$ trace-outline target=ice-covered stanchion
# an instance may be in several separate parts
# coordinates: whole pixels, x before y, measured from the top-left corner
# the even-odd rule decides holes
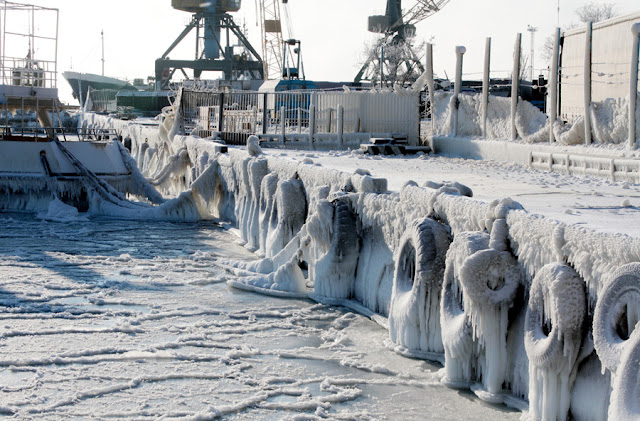
[[[284,248],[287,244],[298,232],[304,223],[306,218],[307,210],[307,201],[304,186],[299,179],[294,178],[289,180],[279,182],[276,190],[269,220],[265,246],[265,255],[269,257],[275,255]]]
[[[586,314],[586,299],[584,282],[571,266],[561,263],[552,263],[543,267],[536,275],[531,286],[525,325],[525,345],[529,362],[529,412],[524,418],[534,420],[566,420],[568,416],[572,389],[577,369],[577,362],[583,337],[583,324]]]
[[[415,220],[409,224],[401,240],[395,259],[395,270],[389,316],[389,328],[390,338],[399,352],[433,360],[442,361],[443,347],[440,320],[440,298],[445,267],[446,253],[451,242],[450,230],[435,220],[428,218]]]
[[[455,387],[473,384],[472,389],[481,399],[499,404],[504,401],[502,386],[507,376],[507,334],[509,310],[523,278],[522,271],[516,260],[507,249],[507,226],[504,219],[498,219],[492,223],[491,237],[481,234],[462,237],[467,246],[457,250],[452,248],[451,263],[457,266],[457,277],[445,279],[446,286],[443,293],[443,325],[445,329],[443,336],[446,358],[444,383]],[[455,332],[449,332],[449,320],[454,321]],[[454,256],[457,251],[460,255]]]
[[[257,251],[257,255],[265,256],[266,252],[267,234],[268,235],[271,212],[275,202],[274,199],[278,184],[278,175],[275,173],[270,173],[262,179],[260,186],[259,224],[259,248]]]
[[[314,282],[314,288],[316,293],[325,297],[347,299],[352,298],[354,294],[355,273],[360,249],[360,240],[356,225],[356,218],[346,201],[335,199],[333,203],[333,223],[331,229],[331,240],[327,248],[327,253],[314,264],[314,269],[311,277]],[[322,233],[309,232],[309,236],[322,238]]]

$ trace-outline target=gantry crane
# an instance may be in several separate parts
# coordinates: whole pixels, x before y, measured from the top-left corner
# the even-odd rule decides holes
[[[384,35],[375,44],[369,53],[365,62],[355,78],[354,82],[369,81],[389,81],[393,83],[411,83],[425,70],[411,43],[411,39],[415,37],[416,31],[415,25],[440,10],[450,0],[413,0],[412,5],[403,12],[402,5],[402,0],[387,0],[385,15],[370,16],[368,22],[368,31]]]

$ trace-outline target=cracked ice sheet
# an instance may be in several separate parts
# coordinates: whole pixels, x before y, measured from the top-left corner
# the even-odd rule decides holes
[[[438,383],[435,366],[398,356],[383,345],[389,333],[368,319],[341,309],[298,300],[284,300],[228,289],[224,281],[229,275],[218,271],[212,263],[218,258],[254,259],[253,255],[235,244],[236,238],[212,223],[129,222],[104,219],[55,224],[25,215],[0,213],[0,413],[22,418],[55,419],[84,418],[148,419],[161,417],[185,419],[285,419],[302,414],[340,419],[518,419],[520,414],[482,404],[469,393],[451,391]]]
[[[603,178],[574,176],[531,169],[519,164],[424,155],[390,156],[381,157],[345,152],[294,151],[288,150],[283,152],[266,148],[265,153],[297,161],[311,160],[313,164],[352,173],[357,169],[369,170],[372,176],[387,178],[389,191],[399,191],[407,180],[412,180],[421,185],[426,181],[457,181],[473,189],[474,198],[487,202],[506,197],[519,201],[528,212],[541,215],[570,224],[577,224],[599,232],[622,233],[638,238],[640,234],[640,226],[634,222],[640,218],[640,185],[610,181]]]

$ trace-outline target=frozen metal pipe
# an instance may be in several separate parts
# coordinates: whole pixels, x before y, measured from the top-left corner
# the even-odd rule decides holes
[[[433,45],[430,43],[428,43],[426,53],[426,64],[427,80],[427,84],[429,99],[429,107],[431,119],[431,129],[430,146],[433,151],[433,137],[435,134],[435,120],[434,116],[435,110],[435,100],[434,96],[435,88],[433,66]]]
[[[583,116],[585,132],[585,144],[588,145],[592,143],[591,125],[590,108],[591,104],[592,64],[592,22],[588,22],[586,26],[585,39],[584,75],[584,118]]]
[[[519,96],[520,69],[521,47],[521,40],[522,34],[518,33],[516,37],[513,59],[514,60],[512,77],[511,96],[511,140],[515,140],[517,136],[516,119],[517,107]]]
[[[549,130],[549,140],[552,144],[555,140],[553,129],[554,124],[557,118],[558,72],[559,54],[560,28],[556,28],[554,36],[554,43],[551,67],[550,70],[548,96],[548,108]]]
[[[462,76],[463,56],[467,49],[463,46],[456,46],[456,70],[454,90],[454,95],[452,99],[454,102],[455,109],[452,115],[452,122],[451,135],[456,137],[457,133],[458,119],[459,99],[459,95],[461,91]]]
[[[489,94],[490,72],[491,39],[490,37],[486,37],[485,48],[484,68],[483,79],[482,104],[482,133],[483,137],[487,138],[487,122],[488,110]]]
[[[636,113],[638,84],[638,74],[640,47],[640,23],[636,23],[632,25],[631,29],[633,36],[633,44],[631,61],[630,84],[629,116],[629,148],[633,150],[638,148],[638,144],[636,138]]]

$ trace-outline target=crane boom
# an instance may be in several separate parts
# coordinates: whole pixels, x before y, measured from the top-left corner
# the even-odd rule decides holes
[[[281,22],[279,0],[259,0],[259,8],[261,25],[264,79],[270,79],[279,78],[282,73],[283,51],[283,45],[282,26]]]

